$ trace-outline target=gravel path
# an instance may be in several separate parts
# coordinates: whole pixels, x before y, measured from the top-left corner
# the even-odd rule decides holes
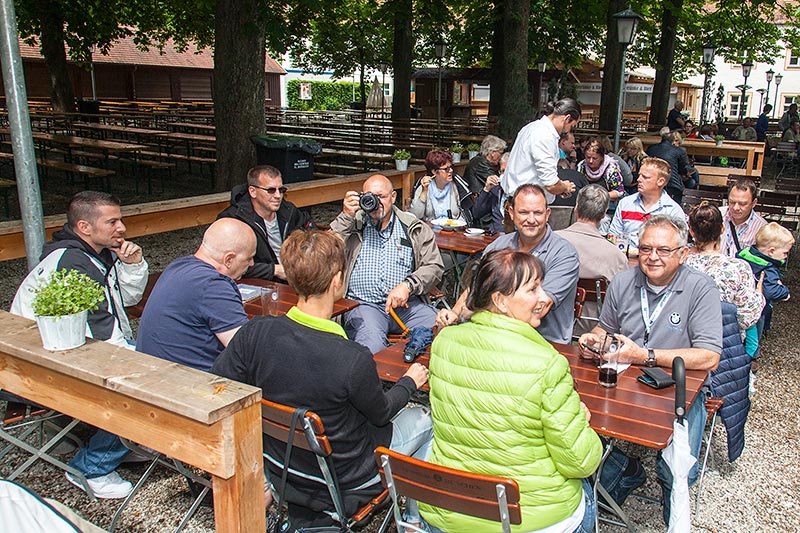
[[[795,403],[800,396],[800,348],[794,343],[800,336],[800,308],[797,294],[794,299],[776,306],[773,330],[768,333],[758,365],[756,388],[746,430],[746,447],[741,457],[733,464],[728,463],[724,427],[719,423],[712,448],[715,469],[709,471],[703,489],[701,513],[693,519],[695,531],[746,533],[753,532],[800,531],[800,415]],[[127,509],[117,530],[132,532],[164,532],[174,530],[192,500],[187,485],[181,477],[159,468]],[[74,508],[96,524],[107,528],[120,502],[114,500],[93,502],[66,481],[62,472],[40,461],[18,480],[44,496],[55,498]],[[174,258],[193,253],[200,241],[204,228],[194,228],[135,239],[142,245],[152,270],[163,270]],[[644,533],[665,531],[659,506],[630,497],[624,508]],[[8,309],[15,290],[25,273],[25,260],[0,262],[0,307]],[[653,450],[629,444],[627,451],[643,459],[650,477],[643,493],[657,497],[660,491],[655,480]],[[209,508],[201,508],[185,530],[197,532],[213,532],[213,514]],[[122,476],[134,481],[145,471],[142,465],[125,465],[119,469]],[[0,462],[0,475],[7,475],[22,456],[13,452]],[[336,207],[328,205],[314,212],[318,220],[327,221],[335,215]],[[797,287],[798,271],[794,268],[789,271],[786,282],[791,288]],[[613,526],[602,526],[602,531],[621,532],[627,530]],[[796,264],[799,258],[795,247],[789,264]],[[377,531],[378,523],[374,520],[365,531]],[[697,491],[694,487],[691,491],[693,503]]]

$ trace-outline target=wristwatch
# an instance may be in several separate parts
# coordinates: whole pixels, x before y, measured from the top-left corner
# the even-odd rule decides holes
[[[405,279],[404,282],[407,286],[408,287],[410,292],[413,293],[413,287],[411,281],[407,279]]]
[[[648,367],[653,367],[657,366],[656,361],[656,357],[653,349],[648,349],[648,357],[646,361],[645,360],[645,365]]]

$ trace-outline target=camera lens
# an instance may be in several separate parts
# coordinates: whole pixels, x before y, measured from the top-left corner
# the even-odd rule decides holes
[[[360,194],[359,203],[359,207],[366,212],[370,213],[376,210],[380,207],[380,200],[374,193],[368,192]]]

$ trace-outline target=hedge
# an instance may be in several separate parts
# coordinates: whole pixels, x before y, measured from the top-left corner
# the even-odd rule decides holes
[[[358,96],[358,85],[345,81],[333,82],[298,80],[290,80],[287,84],[287,97],[289,109],[305,111],[320,110],[340,110],[349,108],[353,97],[353,87],[356,86],[356,92]],[[300,83],[310,83],[312,100],[300,100],[299,96],[300,88]]]

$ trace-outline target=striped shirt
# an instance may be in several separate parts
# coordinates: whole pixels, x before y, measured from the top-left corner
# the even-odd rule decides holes
[[[731,229],[731,219],[728,206],[720,208],[723,219],[724,230],[721,239],[721,252],[731,257],[736,257],[739,250],[755,244],[755,239],[758,232],[761,228],[767,224],[767,221],[753,210],[747,220],[743,223],[739,225],[734,224],[739,244],[738,250]]]
[[[662,191],[661,197],[650,209],[646,209],[639,193],[625,197],[620,200],[611,222],[608,234],[618,236],[627,235],[631,248],[638,248],[639,229],[652,215],[663,214],[685,219],[685,214],[681,207],[668,195],[666,191]]]

